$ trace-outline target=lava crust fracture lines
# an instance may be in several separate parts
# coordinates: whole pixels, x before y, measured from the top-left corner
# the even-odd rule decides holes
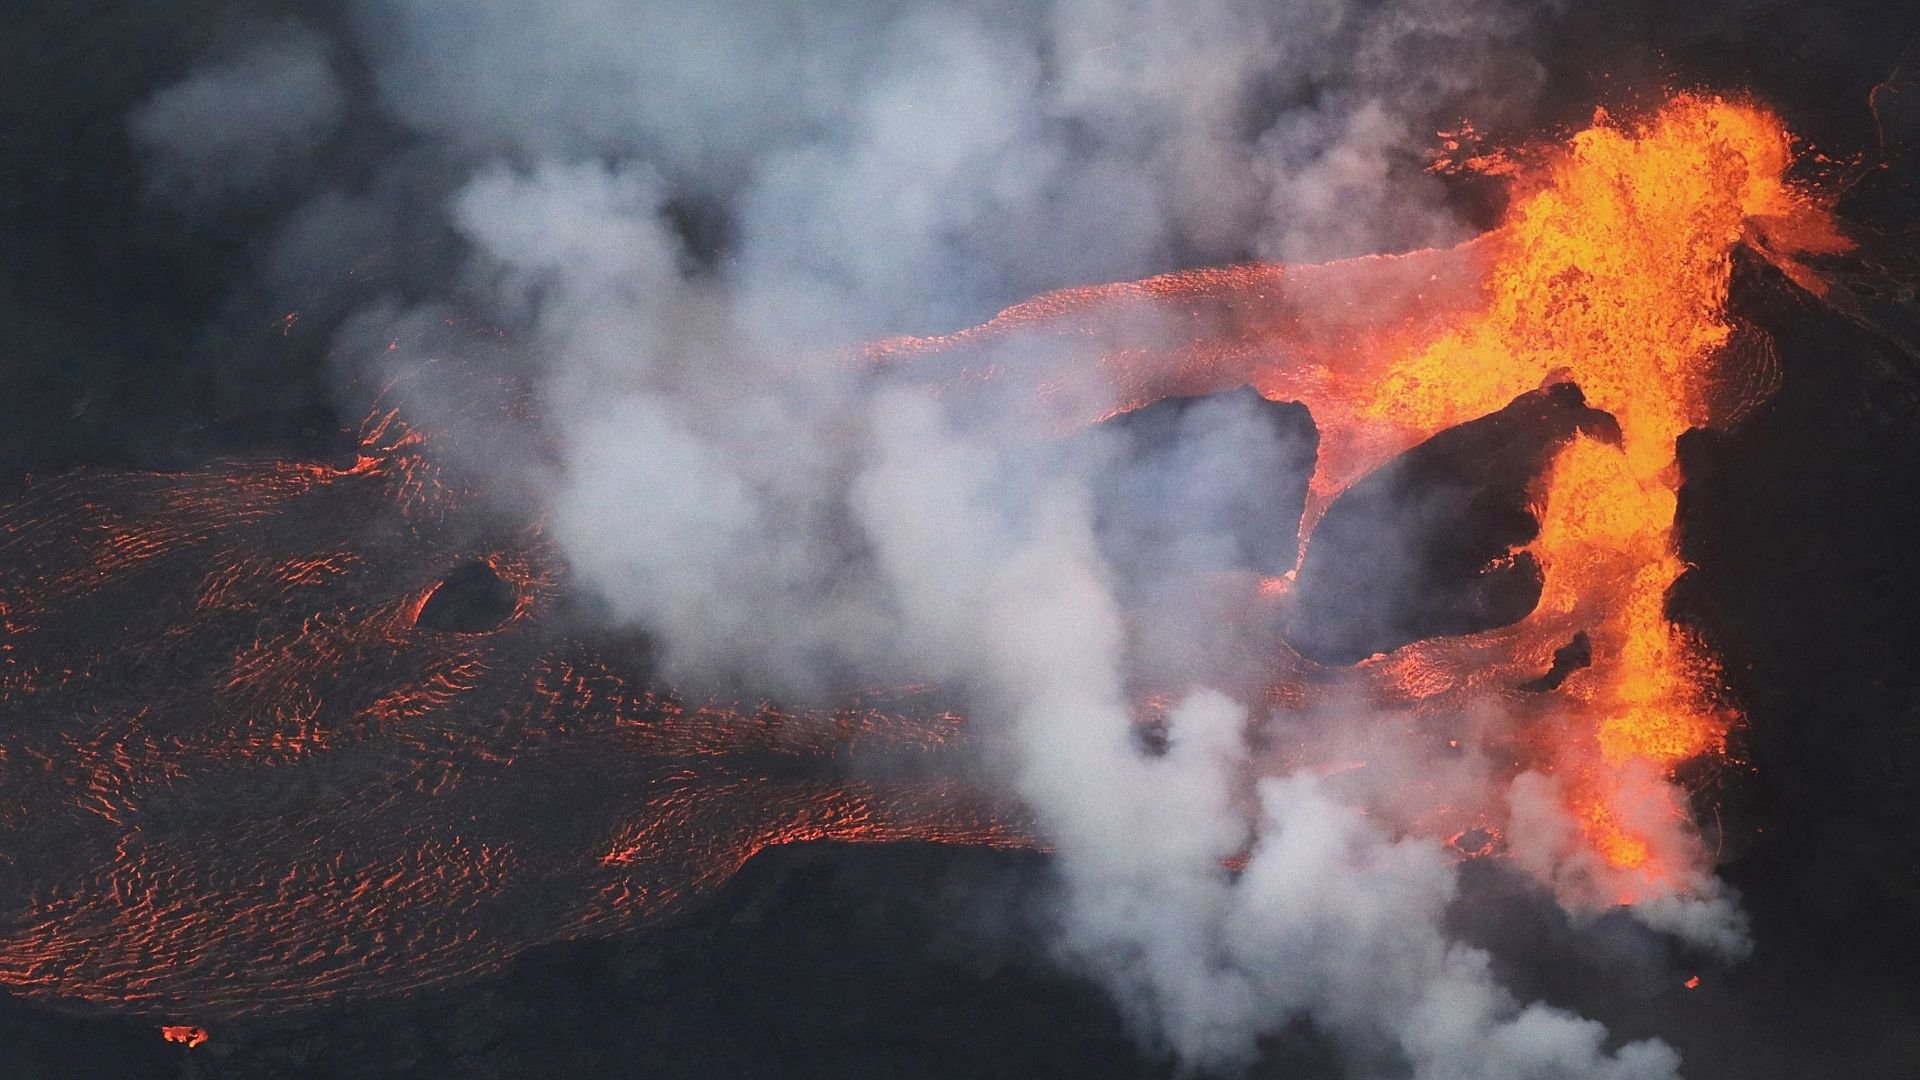
[[[31,996],[81,1000],[116,1011],[211,1020],[313,1006],[343,994],[392,994],[482,971],[533,944],[652,918],[723,879],[764,845],[803,839],[1017,840],[959,786],[848,781],[856,748],[923,756],[966,739],[958,719],[936,708],[883,700],[820,713],[683,698],[649,681],[642,653],[581,641],[556,628],[561,569],[538,528],[492,521],[424,452],[424,438],[377,410],[351,467],[234,460],[178,475],[90,471],[33,483],[0,513],[6,629],[0,672],[0,982]],[[439,629],[435,594],[474,589],[460,629]]]

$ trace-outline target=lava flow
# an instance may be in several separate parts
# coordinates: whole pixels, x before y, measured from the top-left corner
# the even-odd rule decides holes
[[[395,993],[487,970],[534,943],[606,931],[659,914],[725,879],[764,845],[812,839],[1019,842],[959,784],[851,779],[851,758],[873,752],[894,761],[935,756],[966,736],[958,718],[918,698],[874,695],[829,712],[792,712],[770,704],[689,699],[652,683],[634,650],[580,640],[555,627],[561,565],[537,526],[501,524],[427,454],[419,433],[383,407],[365,424],[359,457],[344,466],[234,460],[182,475],[84,471],[34,482],[0,513],[4,633],[0,649],[0,982],[21,993],[179,1021],[286,1012],[350,994]]]
[[[1354,674],[1374,708],[1408,706],[1424,717],[1460,716],[1489,696],[1530,722],[1512,763],[1553,777],[1590,853],[1599,856],[1609,899],[1623,903],[1673,890],[1696,857],[1682,807],[1656,781],[1691,759],[1723,752],[1732,714],[1719,702],[1712,655],[1665,614],[1666,593],[1683,569],[1672,540],[1678,482],[1674,440],[1689,427],[1732,422],[1771,395],[1780,372],[1764,336],[1729,324],[1725,312],[1734,251],[1743,244],[1811,291],[1823,287],[1794,257],[1847,246],[1818,201],[1788,184],[1791,138],[1775,116],[1749,103],[1680,94],[1640,125],[1619,124],[1604,114],[1518,184],[1501,227],[1458,247],[1308,266],[1257,265],[1182,272],[1139,282],[1050,293],[1009,309],[985,325],[944,337],[883,340],[871,352],[882,365],[927,368],[952,384],[1027,376],[1064,422],[1084,422],[1168,396],[1250,385],[1270,400],[1306,403],[1320,429],[1319,459],[1301,529],[1302,560],[1264,591],[1283,606],[1314,587],[1316,525],[1410,447],[1554,383],[1569,384],[1612,419],[1609,439],[1536,435],[1557,457],[1524,494],[1539,533],[1514,536],[1477,566],[1484,587],[1517,569],[1544,571],[1519,620],[1448,638],[1381,640],[1378,654],[1283,656],[1270,698],[1292,708],[1335,694],[1324,660],[1359,661]],[[1340,604],[1382,567],[1361,565],[1329,588]],[[1302,650],[1322,631],[1297,605],[1288,639]],[[1491,808],[1475,808],[1456,827],[1493,828]],[[1515,689],[1556,671],[1550,696]],[[1586,670],[1559,670],[1572,652],[1583,652]],[[1361,528],[1321,545],[1364,541]]]
[[[308,1007],[346,995],[402,992],[479,972],[536,943],[614,930],[659,915],[722,881],[765,845],[809,839],[1027,843],[1025,832],[940,769],[854,770],[856,753],[939,762],[969,735],[924,692],[864,699],[821,713],[684,697],[650,680],[636,650],[577,637],[558,625],[564,566],[537,524],[501,524],[391,408],[379,408],[350,465],[233,460],[181,475],[85,471],[32,482],[0,515],[0,984],[27,995],[198,1023]],[[1455,718],[1491,701],[1523,718],[1512,765],[1549,776],[1621,901],[1673,889],[1693,834],[1646,824],[1679,812],[1663,793],[1678,764],[1721,749],[1730,715],[1715,704],[1712,656],[1664,614],[1665,593],[1682,568],[1673,548],[1674,440],[1686,427],[1728,420],[1770,392],[1770,354],[1724,319],[1732,251],[1744,242],[1805,282],[1790,253],[1840,243],[1817,207],[1785,184],[1789,138],[1760,108],[1682,96],[1638,128],[1601,120],[1522,184],[1502,227],[1459,248],[1306,267],[1238,266],[1044,295],[960,335],[877,343],[875,361],[951,385],[1034,376],[1038,401],[1080,424],[1165,397],[1251,385],[1267,398],[1308,404],[1322,438],[1296,569],[1257,598],[1293,613],[1266,692],[1286,707],[1358,692],[1384,714]],[[1518,621],[1365,646],[1315,626],[1306,613],[1330,530],[1397,464],[1427,461],[1440,438],[1469,448],[1540,428],[1530,450],[1546,471],[1525,486],[1539,524],[1481,569],[1538,589]],[[1418,823],[1477,851],[1491,849],[1501,826],[1492,808],[1465,808]]]

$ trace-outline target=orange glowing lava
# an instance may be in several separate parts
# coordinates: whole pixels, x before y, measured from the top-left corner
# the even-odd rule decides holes
[[[1584,630],[1592,645],[1593,664],[1557,688],[1555,722],[1536,725],[1526,765],[1556,775],[1592,852],[1620,872],[1623,902],[1671,885],[1687,854],[1645,828],[1640,786],[1619,779],[1641,762],[1667,773],[1684,761],[1723,750],[1731,715],[1711,700],[1717,675],[1711,654],[1665,616],[1666,593],[1683,569],[1672,539],[1678,481],[1674,440],[1687,429],[1731,419],[1771,392],[1772,369],[1755,369],[1725,315],[1734,249],[1744,243],[1808,289],[1821,287],[1792,257],[1847,246],[1820,205],[1786,181],[1792,141],[1777,117],[1753,104],[1682,93],[1640,124],[1622,123],[1604,114],[1519,182],[1512,205],[1498,229],[1458,248],[1303,267],[1259,265],[1177,273],[1136,283],[1055,292],[1014,307],[981,327],[940,338],[885,340],[871,350],[882,364],[921,363],[957,385],[1039,365],[1038,390],[1067,419],[1091,420],[1162,396],[1252,385],[1267,399],[1305,402],[1320,428],[1320,459],[1302,529],[1303,549],[1325,509],[1359,478],[1434,433],[1493,412],[1547,382],[1572,382],[1619,423],[1621,445],[1577,438],[1560,450],[1534,500],[1541,531],[1528,548],[1544,569],[1544,590],[1532,614],[1518,624],[1457,639],[1417,642],[1359,665],[1377,704],[1413,701],[1437,713],[1524,671],[1544,671],[1556,648]],[[1072,358],[1062,371],[1033,358],[1050,352]],[[1275,701],[1300,702],[1299,687],[1275,689]],[[1269,599],[1285,596],[1284,579],[1261,586]],[[1281,681],[1318,678],[1298,669]]]
[[[1625,808],[1613,804],[1605,773],[1638,758],[1666,768],[1723,748],[1729,716],[1708,701],[1714,673],[1711,657],[1664,613],[1665,594],[1683,568],[1671,540],[1679,478],[1672,451],[1680,433],[1715,421],[1721,351],[1733,333],[1724,315],[1734,247],[1758,227],[1831,247],[1838,241],[1818,207],[1785,183],[1791,141],[1777,118],[1758,108],[1714,98],[1680,96],[1642,127],[1618,126],[1602,114],[1550,167],[1535,191],[1517,200],[1495,236],[1484,307],[1423,347],[1392,361],[1381,376],[1351,386],[1356,411],[1364,418],[1422,433],[1487,412],[1551,376],[1576,382],[1592,404],[1617,418],[1624,438],[1620,449],[1579,439],[1561,453],[1550,476],[1535,550],[1546,568],[1546,588],[1534,617],[1541,625],[1577,617],[1595,641],[1597,677],[1568,682],[1585,724],[1555,755],[1600,854],[1615,868],[1644,869],[1674,855],[1618,824]]]
[[[209,1033],[203,1028],[184,1025],[169,1025],[159,1028],[164,1041],[183,1045],[190,1049],[199,1047],[209,1040]]]

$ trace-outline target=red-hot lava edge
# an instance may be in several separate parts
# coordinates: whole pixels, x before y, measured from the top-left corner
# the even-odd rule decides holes
[[[554,628],[561,562],[537,525],[500,528],[397,413],[382,406],[368,421],[353,465],[230,460],[187,475],[87,471],[35,481],[0,513],[0,983],[30,996],[197,1023],[311,1007],[344,995],[398,993],[481,972],[535,943],[606,932],[659,915],[726,878],[763,846],[799,840],[1029,842],[958,779],[849,780],[846,758],[862,749],[930,757],[967,740],[965,724],[914,693],[872,696],[826,713],[691,700],[623,672],[623,655]],[[1766,353],[1724,321],[1731,252],[1743,242],[1815,289],[1792,255],[1842,246],[1820,206],[1785,183],[1790,141],[1775,117],[1747,104],[1681,95],[1639,126],[1597,122],[1523,176],[1503,226],[1459,248],[1306,267],[1242,266],[1044,295],[957,336],[880,342],[869,356],[948,379],[1021,378],[1006,359],[1027,348],[1068,349],[1087,361],[1035,386],[1073,422],[1076,401],[1135,403],[1250,384],[1270,399],[1306,402],[1323,438],[1302,541],[1335,495],[1391,455],[1549,381],[1570,380],[1620,422],[1621,447],[1578,438],[1561,451],[1536,499],[1546,590],[1533,615],[1501,630],[1413,644],[1334,673],[1278,648],[1268,699],[1289,707],[1343,694],[1415,723],[1493,703],[1523,715],[1511,765],[1553,773],[1624,902],[1667,888],[1683,853],[1636,829],[1643,792],[1630,778],[1720,752],[1731,716],[1715,704],[1712,656],[1663,616],[1664,593],[1681,569],[1672,547],[1674,438],[1688,427],[1727,419],[1771,391]],[[463,633],[419,621],[448,567],[482,561],[515,597],[500,625]],[[1592,637],[1594,662],[1551,695],[1514,695],[1579,630]],[[1420,830],[1497,832],[1500,822],[1439,806]],[[1262,588],[1263,602],[1286,603],[1285,578]]]

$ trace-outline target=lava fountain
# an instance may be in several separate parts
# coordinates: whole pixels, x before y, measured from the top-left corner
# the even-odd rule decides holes
[[[1513,763],[1552,776],[1602,868],[1606,899],[1623,904],[1672,891],[1700,861],[1692,829],[1669,827],[1686,810],[1646,776],[1671,778],[1682,763],[1723,753],[1733,713],[1719,697],[1714,657],[1665,613],[1666,593],[1683,570],[1672,534],[1679,481],[1674,440],[1689,427],[1731,423],[1771,395],[1780,374],[1768,341],[1727,321],[1726,302],[1735,248],[1745,244],[1811,292],[1825,288],[1795,257],[1848,247],[1817,198],[1789,183],[1791,136],[1765,108],[1719,97],[1679,94],[1638,125],[1597,113],[1593,125],[1516,177],[1513,199],[1500,227],[1458,247],[1308,266],[1255,265],[1181,272],[1137,282],[1053,292],[1009,309],[985,325],[945,337],[889,339],[870,350],[880,364],[932,366],[953,383],[1019,377],[1018,360],[1047,346],[1076,358],[1070,370],[1047,369],[1037,389],[1068,419],[1089,420],[1084,402],[1121,401],[1120,412],[1162,397],[1250,385],[1269,400],[1304,402],[1320,427],[1320,456],[1301,530],[1302,561],[1265,591],[1277,603],[1328,588],[1314,578],[1316,524],[1371,471],[1437,433],[1497,411],[1543,385],[1569,383],[1613,421],[1607,438],[1566,438],[1525,497],[1538,525],[1476,567],[1483,586],[1518,574],[1535,578],[1525,619],[1446,639],[1382,641],[1357,655],[1284,657],[1271,701],[1299,706],[1302,686],[1326,682],[1325,660],[1353,661],[1375,707],[1408,702],[1433,715],[1462,711],[1473,694],[1503,696],[1513,711],[1539,713]],[[1516,689],[1580,651],[1587,670],[1557,673],[1550,706]],[[1291,644],[1313,640],[1311,614],[1295,608]],[[1351,574],[1335,583],[1336,603],[1357,584]]]

